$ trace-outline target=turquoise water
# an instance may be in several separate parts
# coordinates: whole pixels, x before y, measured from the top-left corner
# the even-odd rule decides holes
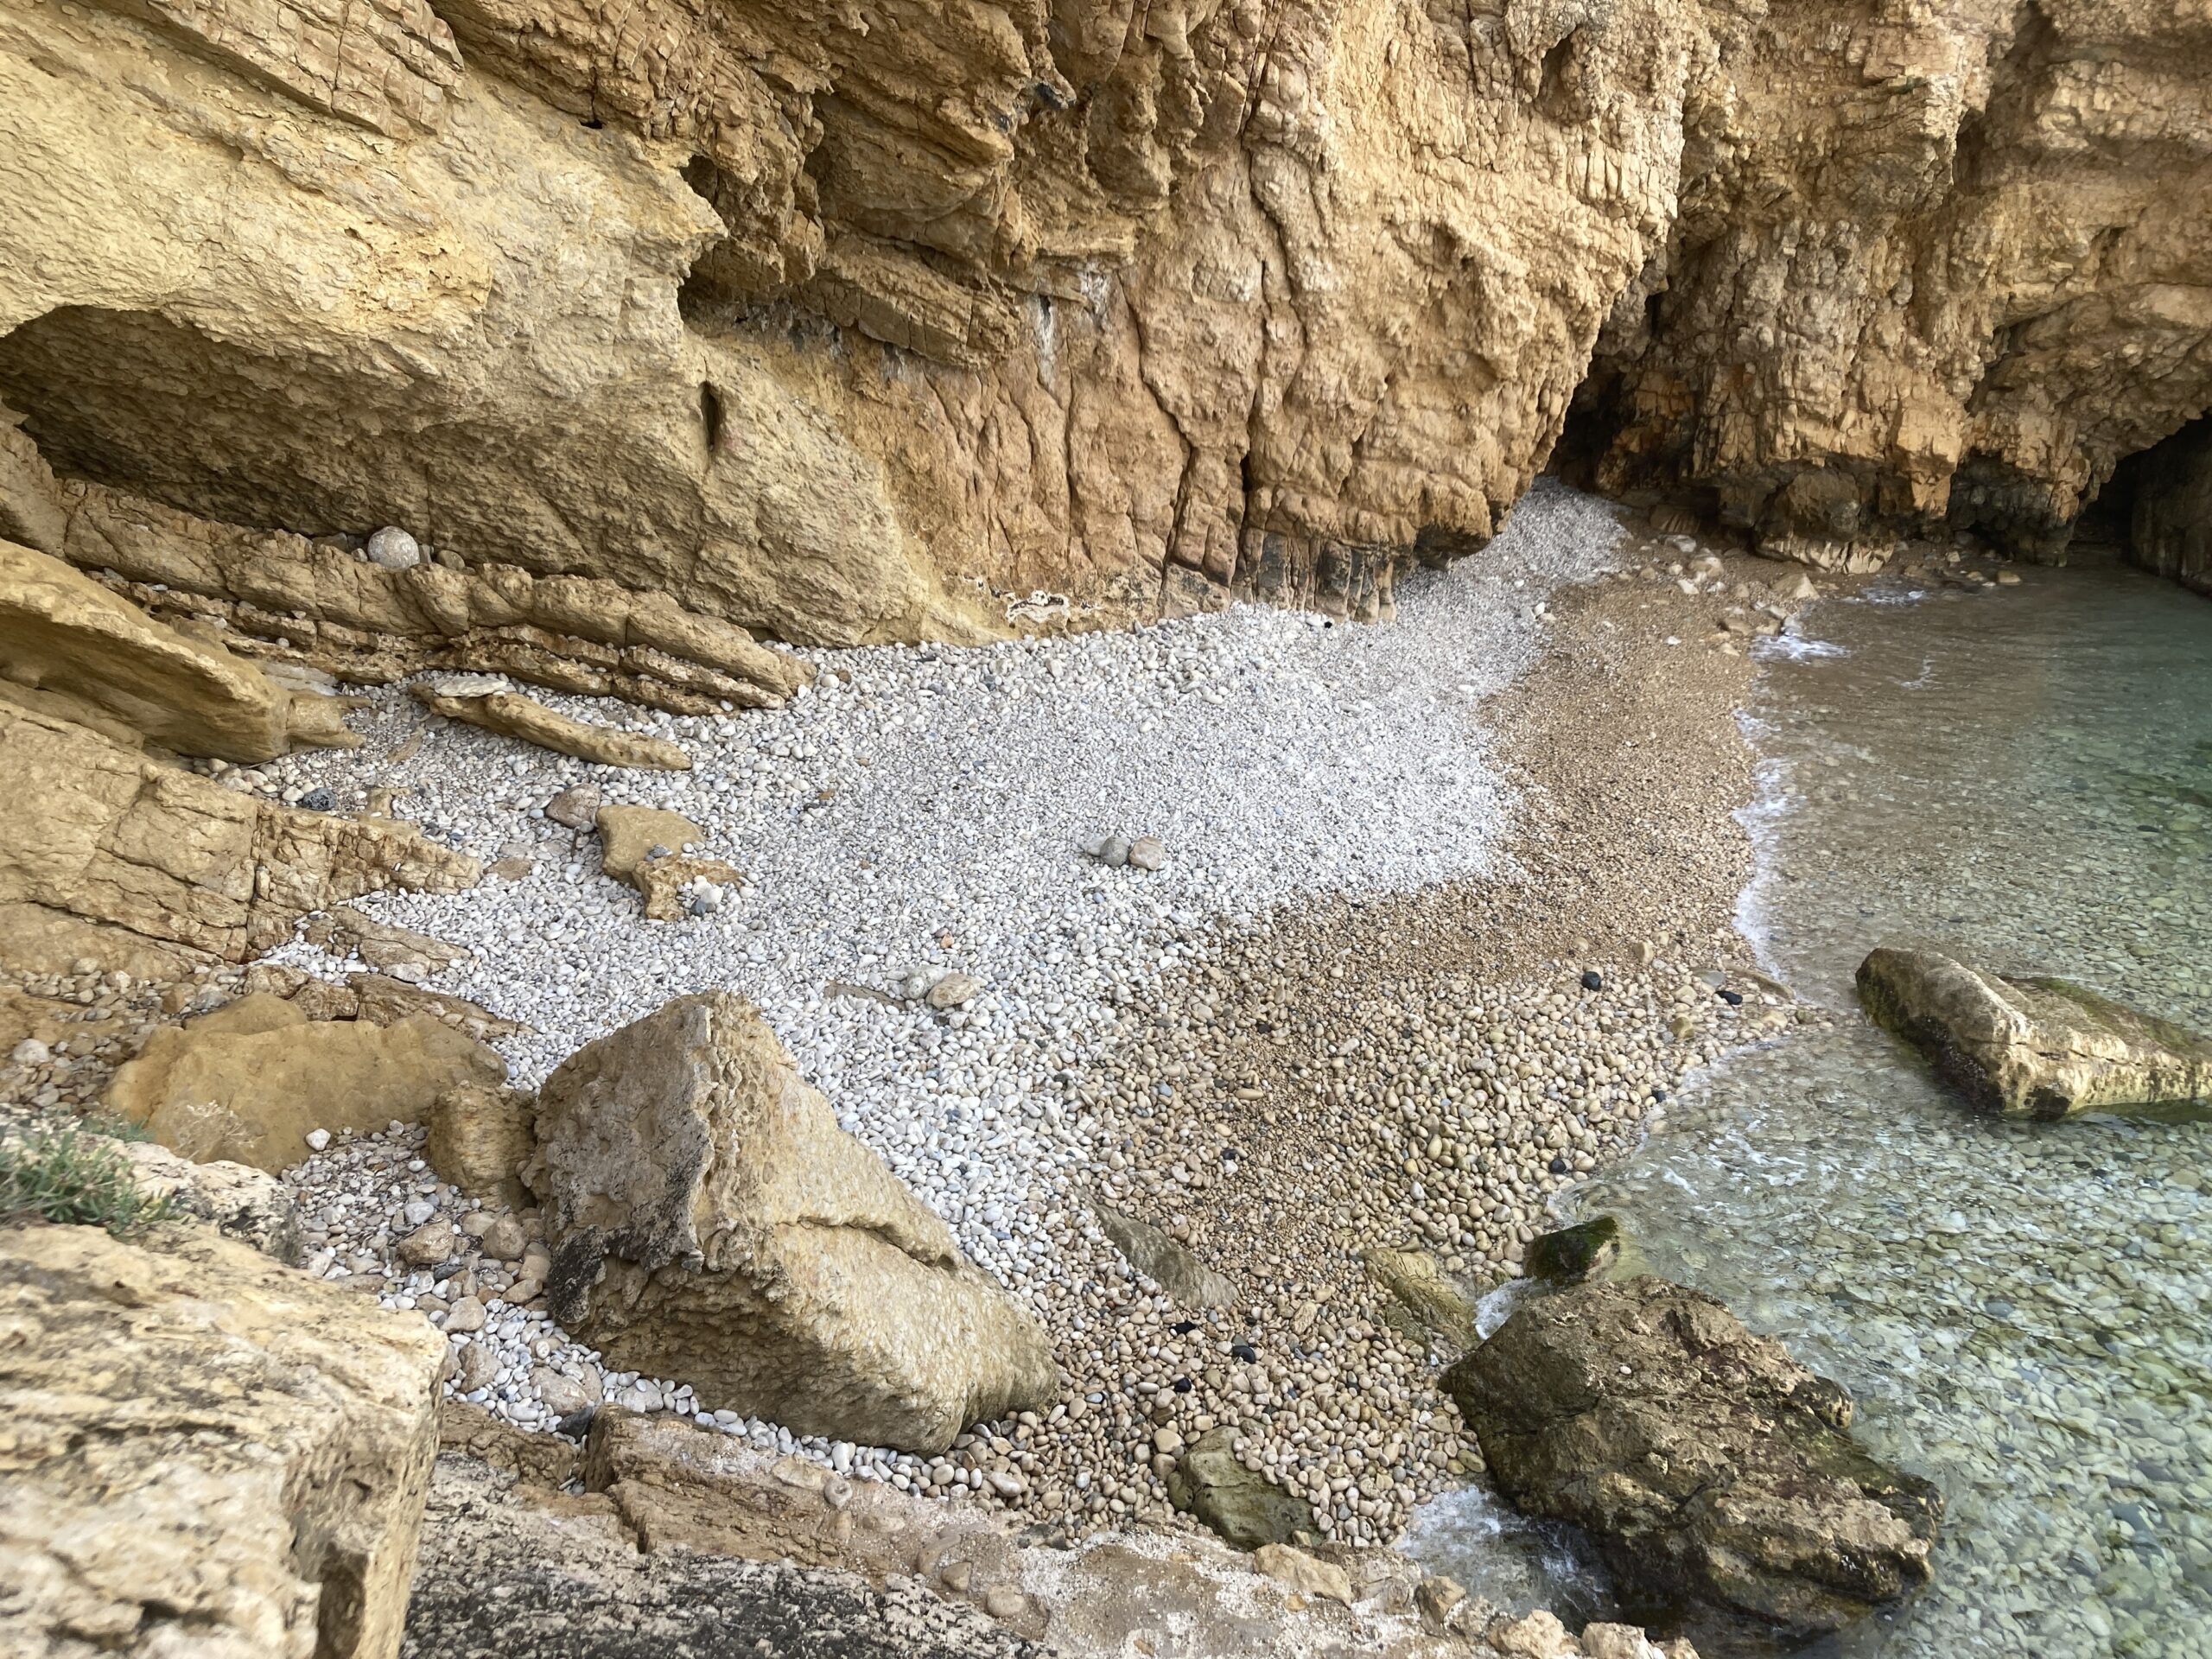
[[[1856,1016],[1850,976],[1868,947],[1893,935],[1948,940],[1996,963],[2053,970],[2185,1024],[2212,1030],[2212,605],[2131,570],[2031,570],[2020,586],[1977,593],[1888,591],[1875,600],[1822,605],[1771,652],[1745,719],[1762,758],[1762,801],[1751,817],[1763,866],[1741,912],[1775,975],[1843,1018],[1736,1057],[1694,1080],[1632,1160],[1572,1195],[1571,1215],[1620,1214],[1653,1270],[1707,1289],[1857,1396],[1861,1433],[1881,1453],[1937,1481],[1949,1504],[1935,1585],[1899,1612],[1870,1621],[1819,1650],[1849,1656],[2212,1656],[2212,1123],[2103,1117],[2024,1126],[1973,1116],[1909,1052]]]

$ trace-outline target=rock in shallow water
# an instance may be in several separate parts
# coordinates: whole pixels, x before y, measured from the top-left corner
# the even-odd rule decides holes
[[[796,1431],[936,1454],[969,1423],[1045,1403],[1058,1389],[1048,1338],[1039,1324],[962,1254],[950,1230],[866,1147],[838,1127],[829,1103],[801,1078],[774,1035],[747,1003],[723,992],[684,997],[578,1052],[553,1073],[540,1095],[528,1185],[545,1201],[554,1259],[549,1290],[555,1316],[626,1369],[690,1381],[707,1406],[767,1417]]]
[[[1615,1283],[1587,1283],[1524,1302],[1491,1338],[1446,1372],[1441,1382],[1476,1433],[1491,1474],[1508,1499],[1533,1516],[1574,1522],[1590,1534],[1631,1598],[1679,1609],[1700,1649],[1720,1652],[1749,1639],[1802,1642],[1846,1626],[1927,1581],[1942,1500],[1929,1482],[1878,1464],[1848,1433],[1852,1402],[1841,1388],[1797,1364],[1777,1343],[1752,1335],[1713,1298],[1650,1276]]]
[[[1583,1223],[1539,1236],[1528,1246],[1523,1262],[1524,1274],[1529,1278],[1560,1284],[1577,1283],[1597,1277],[1619,1260],[1622,1247],[1620,1223],[1612,1216],[1599,1216]]]
[[[2008,1116],[2054,1120],[2101,1109],[2193,1103],[2212,1099],[2212,1040],[2056,977],[2005,977],[1937,952],[1884,947],[1869,953],[1856,974],[1860,998],[1875,1021],[1925,1052],[1942,1074],[1981,1109]]]

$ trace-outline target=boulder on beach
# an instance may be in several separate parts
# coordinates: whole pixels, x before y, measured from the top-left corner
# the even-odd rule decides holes
[[[1524,1302],[1494,1335],[1447,1371],[1441,1381],[1476,1434],[1491,1475],[1507,1498],[1533,1517],[1574,1522],[1592,1536],[1631,1599],[1675,1610],[1699,1644],[1726,1649],[1746,1637],[1802,1643],[1845,1626],[1927,1582],[1942,1502],[1929,1482],[1878,1463],[1848,1433],[1853,1405],[1844,1389],[1800,1365],[1777,1343],[1751,1334],[1716,1300],[1648,1275],[1573,1286]]]
[[[2101,1109],[2212,1101],[2212,1039],[2120,1004],[2061,978],[2004,976],[1936,951],[1883,946],[1869,954],[1857,971],[1858,991],[1872,1019],[1926,1053],[1942,1074],[1980,1109],[2012,1118],[2058,1119]]]
[[[801,1432],[935,1455],[970,1423],[1046,1403],[1059,1386],[1047,1336],[1036,1320],[963,1254],[949,1229],[867,1147],[844,1131],[751,1005],[727,992],[686,996],[577,1052],[546,1081],[534,1120],[537,1146],[524,1179],[544,1204],[554,1259],[548,1292],[556,1317],[623,1368],[688,1381],[705,1404],[766,1418]]]
[[[154,1140],[195,1161],[227,1160],[278,1173],[308,1155],[307,1135],[315,1129],[382,1129],[389,1122],[418,1122],[443,1091],[466,1084],[497,1085],[505,1077],[505,1065],[493,1051],[428,1014],[412,1014],[385,1027],[365,1020],[312,1020],[293,1003],[267,994],[246,996],[186,1026],[156,1029],[137,1057],[118,1070],[105,1098],[108,1108],[129,1122],[143,1126]]]
[[[0,1246],[0,1402],[9,1429],[0,1484],[0,1648],[10,1655],[316,1656],[316,1659],[391,1659],[399,1649],[426,1489],[437,1446],[436,1382],[446,1344],[420,1315],[392,1312],[201,1228],[166,1229],[160,1250],[122,1242],[95,1227],[41,1225],[9,1229]]]
[[[1226,1541],[1240,1549],[1253,1550],[1272,1544],[1311,1543],[1320,1536],[1312,1507],[1304,1498],[1277,1485],[1239,1461],[1234,1452],[1236,1430],[1224,1425],[1208,1431],[1185,1447],[1165,1481],[1173,1506],[1202,1522]]]

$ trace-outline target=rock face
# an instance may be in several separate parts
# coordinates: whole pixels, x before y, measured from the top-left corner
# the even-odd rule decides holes
[[[710,993],[681,999],[572,1055],[544,1084],[534,1122],[538,1149],[524,1179],[543,1203],[554,1261],[547,1294],[556,1317],[624,1368],[683,1379],[711,1406],[766,1417],[796,1430],[935,1454],[969,1423],[1045,1403],[1058,1387],[1046,1337],[1038,1323],[963,1255],[949,1230],[869,1151],[840,1128],[827,1102],[804,1082],[758,1014],[734,995]]]
[[[2101,1109],[2212,1101],[2212,1040],[2112,1001],[2068,981],[2047,977],[2006,977],[1938,953],[1885,947],[1870,953],[1857,972],[1859,992],[1872,1018],[1929,1055],[1940,1071],[1979,1108],[2006,1116],[2054,1119]]]
[[[239,1243],[186,1230],[158,1252],[121,1243],[96,1229],[37,1225],[0,1235],[0,1404],[9,1425],[9,1449],[0,1471],[0,1649],[29,1655],[129,1651],[200,1659],[245,1654],[388,1659],[398,1652],[426,1486],[436,1446],[435,1382],[445,1344],[427,1324],[282,1266]]]
[[[1579,409],[1601,488],[1678,490],[1751,532],[1763,550],[1825,566],[1867,569],[1886,556],[1900,531],[1949,522],[2027,558],[2060,554],[2076,512],[2128,457],[2194,420],[2212,395],[2212,308],[2201,297],[2212,250],[2206,155],[2212,115],[2202,96],[2212,44],[2202,18],[2154,0],[2062,0],[2024,9],[2002,0],[1901,11],[1814,4],[1756,15],[1707,5],[1683,105],[1679,205],[1665,251],[1623,296],[1599,341]],[[2150,159],[2170,145],[2193,159],[2177,168]]]
[[[1441,1379],[1478,1436],[1489,1471],[1503,1493],[1527,1513],[1583,1527],[1631,1593],[1662,1607],[1688,1599],[1687,1619],[1700,1648],[1745,1633],[1799,1642],[1841,1627],[1927,1581],[1942,1499],[1927,1482],[1878,1464],[1848,1433],[1852,1402],[1841,1389],[1800,1366],[1776,1343],[1751,1335],[1718,1301],[1653,1277],[1586,1284],[1525,1301],[1496,1332]]]
[[[2133,556],[2145,567],[2212,596],[2212,423],[2198,421],[2141,456],[2134,481],[2129,540]]]
[[[298,916],[388,887],[450,893],[474,884],[481,872],[475,859],[423,839],[410,825],[303,811],[259,801],[126,747],[83,725],[0,702],[0,939],[22,938],[32,950],[42,928],[66,940],[73,925],[97,924],[237,962],[288,938]]]
[[[2118,460],[2169,435],[2208,403],[2206,32],[2195,13],[2153,0],[1981,0],[1905,13],[1812,3],[1779,15],[1696,0],[1389,16],[1332,0],[1276,9],[1232,0],[1153,9],[911,4],[887,28],[776,6],[391,0],[334,56],[322,10],[266,22],[244,1],[91,8],[13,0],[0,35],[0,392],[65,478],[225,524],[358,537],[397,524],[436,552],[399,571],[340,551],[379,591],[454,594],[485,568],[672,596],[682,613],[816,642],[972,632],[1000,623],[1006,594],[1050,587],[1172,610],[1245,593],[1376,613],[1403,563],[1480,545],[1550,453],[1586,376],[1577,443],[1615,487],[1689,491],[1778,552],[1831,564],[1877,560],[1899,529],[1952,518],[2024,552],[2050,552]],[[483,630],[451,608],[380,633],[406,649]],[[270,615],[323,614],[238,586],[229,597]]]
[[[142,1196],[165,1203],[168,1217],[202,1223],[286,1264],[297,1266],[302,1257],[302,1229],[296,1205],[282,1183],[267,1172],[230,1161],[194,1162],[154,1142],[118,1141],[118,1153],[130,1166]]]
[[[445,1091],[467,1085],[493,1086],[505,1081],[505,1065],[493,1051],[427,1014],[410,1015],[385,1027],[365,1020],[312,1022],[296,1005],[272,996],[256,995],[188,1025],[157,1028],[138,1057],[118,1070],[105,1101],[111,1110],[146,1128],[155,1140],[195,1161],[229,1160],[277,1173],[307,1156],[306,1135],[314,1129],[378,1129],[391,1121],[418,1122]]]

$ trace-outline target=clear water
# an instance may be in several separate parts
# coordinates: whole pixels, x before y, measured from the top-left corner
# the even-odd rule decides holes
[[[1888,937],[1946,939],[1994,962],[2060,973],[2198,1029],[2212,1029],[2212,604],[2130,570],[2031,571],[2022,586],[1978,594],[1897,592],[1814,611],[1804,639],[1774,648],[1746,721],[1762,755],[1762,801],[1752,816],[1763,868],[1741,909],[1778,977],[1847,1017],[1735,1058],[1696,1080],[1630,1163],[1573,1194],[1573,1215],[1620,1214],[1653,1270],[1709,1290],[1857,1396],[1860,1432],[1878,1452],[1937,1481],[1949,1504],[1935,1585],[1898,1613],[1871,1621],[1821,1649],[1848,1656],[2212,1656],[2212,1122],[2107,1117],[2024,1126],[1973,1116],[1909,1052],[1855,1016],[1850,976],[1868,947]]]

